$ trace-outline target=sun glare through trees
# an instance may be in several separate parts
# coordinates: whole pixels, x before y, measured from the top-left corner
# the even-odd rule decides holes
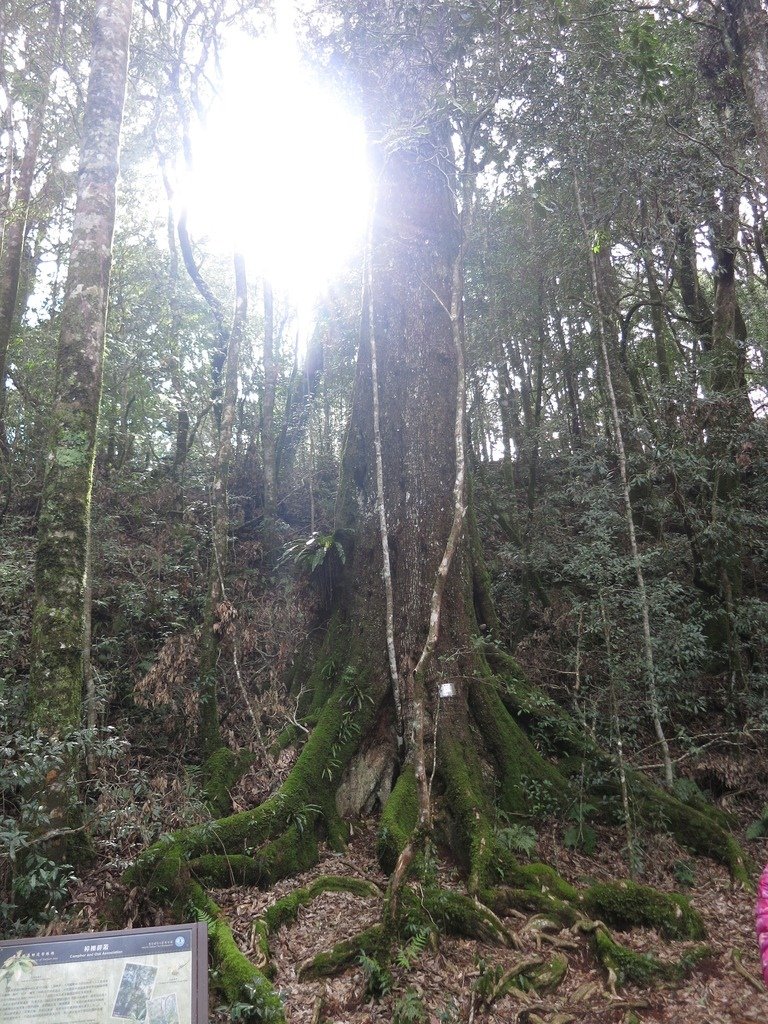
[[[225,250],[237,249],[245,255],[250,276],[266,276],[278,290],[286,292],[300,311],[306,310],[331,278],[338,273],[365,236],[370,187],[363,122],[321,76],[303,63],[290,27],[282,27],[258,40],[238,35],[228,41],[223,57],[221,89],[194,141],[195,166],[184,187],[192,231]]]

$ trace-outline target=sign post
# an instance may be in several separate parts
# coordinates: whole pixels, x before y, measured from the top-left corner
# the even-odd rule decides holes
[[[0,941],[0,1024],[188,1024],[207,1024],[207,928],[203,923],[173,926]]]

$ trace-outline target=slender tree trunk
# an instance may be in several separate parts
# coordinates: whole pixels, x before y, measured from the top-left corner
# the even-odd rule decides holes
[[[187,224],[187,214],[184,210],[178,220],[177,230],[182,258],[188,273],[195,287],[206,303],[211,313],[215,327],[215,335],[211,358],[212,400],[217,427],[220,426],[222,413],[222,379],[225,371],[229,342],[229,329],[224,307],[200,272],[195,260]]]
[[[644,264],[649,295],[651,301],[650,314],[655,347],[657,370],[662,388],[668,388],[672,379],[672,371],[666,339],[663,298],[655,276],[655,269],[651,258],[647,253],[644,257]]]
[[[606,336],[603,328],[606,318],[602,308],[602,299],[594,247],[590,246],[590,267],[598,318],[598,335],[613,428],[615,444],[618,458],[629,541],[634,566],[640,605],[648,703],[652,721],[662,754],[666,784],[671,787],[674,781],[674,776],[669,748],[661,720],[661,709],[658,697],[647,594],[636,534],[621,419],[613,379]],[[591,237],[585,218],[578,185],[576,181],[576,196],[579,215],[587,242]]]
[[[274,304],[271,284],[265,279],[263,283],[264,301],[264,346],[263,350],[264,372],[264,391],[262,407],[262,444],[264,479],[264,503],[265,513],[269,516],[274,514],[277,499],[276,486],[276,445],[274,415],[277,381],[277,367],[274,348]]]
[[[5,218],[0,259],[0,445],[6,445],[5,415],[6,395],[5,383],[7,358],[15,317],[29,208],[37,161],[37,155],[43,132],[45,115],[50,89],[50,75],[52,71],[61,15],[60,0],[52,0],[49,22],[50,60],[45,62],[36,103],[27,121],[27,137],[12,203]]]
[[[697,264],[695,236],[690,224],[684,221],[677,226],[676,235],[676,262],[675,275],[685,309],[691,321],[691,325],[698,338],[703,352],[708,352],[712,344],[712,312],[700,286]]]
[[[29,700],[31,723],[47,732],[63,734],[81,725],[83,678],[83,595],[90,527],[92,474],[101,389],[120,133],[126,82],[132,0],[103,0],[96,12],[89,84],[83,127],[77,198],[57,360],[56,396],[52,413],[52,429],[38,530],[35,603],[33,620]]]
[[[244,259],[237,253],[234,258],[236,299],[231,329],[227,331],[228,339],[218,441],[213,474],[211,509],[212,520],[211,539],[211,560],[208,605],[200,656],[200,739],[203,752],[208,757],[222,746],[218,714],[219,640],[221,605],[226,596],[225,583],[228,559],[229,526],[228,503],[228,482],[237,405],[240,350],[247,316],[247,288]],[[247,695],[243,694],[246,706],[251,709]],[[239,665],[235,665],[236,671],[240,682]]]
[[[563,328],[563,319],[559,310],[555,307],[553,317],[556,334],[563,358],[563,371],[570,414],[569,423],[573,446],[577,448],[581,446],[582,440],[582,420],[578,396],[578,384],[574,373],[572,353]]]

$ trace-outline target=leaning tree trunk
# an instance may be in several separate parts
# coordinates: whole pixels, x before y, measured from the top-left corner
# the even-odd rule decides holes
[[[97,425],[101,391],[112,240],[115,212],[119,142],[126,82],[132,0],[106,0],[97,6],[88,92],[83,127],[77,198],[57,359],[57,380],[37,542],[36,593],[33,623],[29,701],[31,722],[46,732],[61,734],[78,728],[81,722],[83,677],[82,651],[84,582],[90,525],[92,479]]]

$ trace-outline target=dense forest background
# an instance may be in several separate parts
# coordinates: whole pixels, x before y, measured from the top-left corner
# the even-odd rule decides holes
[[[768,522],[766,333],[768,321],[768,13],[759,0],[683,2],[319,2],[294,14],[307,65],[366,124],[372,164],[372,220],[309,316],[288,289],[196,229],[194,204],[182,185],[201,153],[232,40],[270,38],[278,12],[248,3],[135,2],[121,130],[117,36],[91,36],[105,9],[127,36],[131,3],[15,2],[0,15],[0,748],[0,911],[4,936],[198,916],[210,923],[216,981],[231,1019],[282,1020],[278,988],[297,1020],[765,1020],[751,946],[749,882],[768,836]],[[318,862],[346,880],[342,898],[384,899],[359,942],[326,923],[357,912],[334,904],[305,948],[304,987],[297,986],[293,962],[276,931],[324,889],[315,872],[297,905],[247,903],[252,885],[290,900],[284,879]],[[114,238],[89,235],[78,250],[75,205],[87,194],[85,152],[104,149],[122,131]],[[540,963],[512,934],[517,916],[570,929]],[[245,158],[280,166],[282,137],[256,136],[245,112],[231,125]],[[652,984],[680,982],[658,935],[683,943],[675,959],[695,973],[676,1011]],[[308,142],[294,185],[322,206],[323,154]],[[596,889],[630,878],[632,910]],[[329,934],[352,944],[319,964]],[[72,296],[108,294],[91,316]],[[634,951],[615,935],[651,927]],[[457,891],[463,878],[466,905],[422,895]],[[423,508],[411,522],[407,504],[423,484]],[[347,967],[345,989],[317,985]],[[572,958],[564,985],[551,953]],[[88,83],[106,53],[101,95]],[[724,1005],[711,1017],[700,988]],[[279,92],[252,102],[280,110]],[[671,912],[672,889],[693,897]],[[108,254],[94,271],[82,253]],[[106,311],[106,352],[96,336]]]

